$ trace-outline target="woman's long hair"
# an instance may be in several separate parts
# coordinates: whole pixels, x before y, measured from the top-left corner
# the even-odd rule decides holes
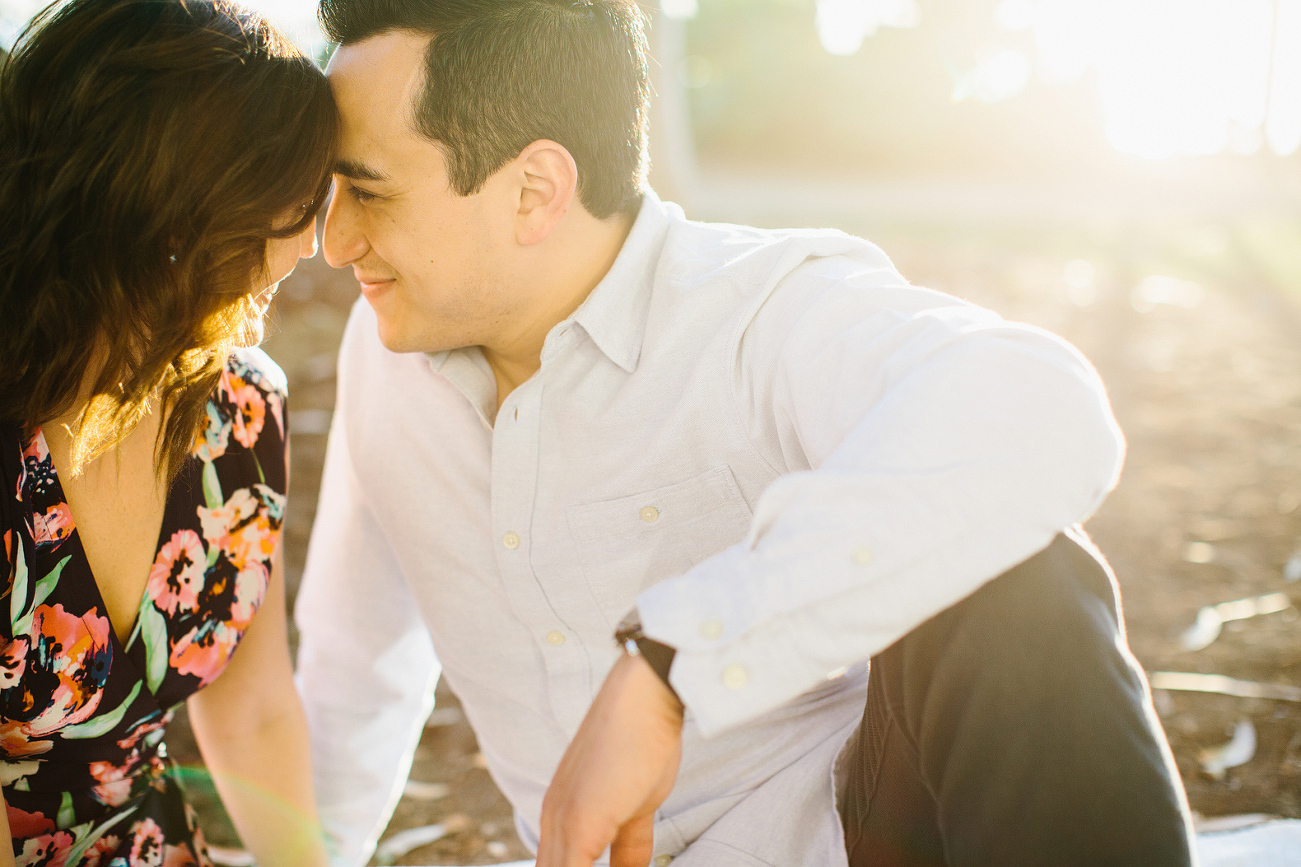
[[[327,193],[339,120],[320,69],[259,17],[221,0],[73,0],[48,7],[29,26],[0,68],[0,420],[33,428],[75,409],[85,376],[93,376],[92,398],[73,426],[72,472],[122,441],[155,402],[167,416],[156,447],[160,475],[171,480],[191,449],[224,364],[256,314],[249,293],[265,284],[267,239],[293,237],[309,226]]]

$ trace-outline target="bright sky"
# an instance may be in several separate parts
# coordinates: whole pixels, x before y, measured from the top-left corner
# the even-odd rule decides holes
[[[1069,83],[1087,75],[1095,83],[1106,113],[1106,139],[1117,151],[1155,159],[1184,154],[1255,153],[1265,147],[1284,157],[1301,148],[1301,0],[1002,0],[995,10],[995,23],[1009,38],[988,43],[955,82],[954,99],[976,98],[992,102],[1014,97],[1026,88],[1036,73],[1047,83]],[[823,47],[832,54],[852,54],[881,27],[913,27],[922,22],[917,0],[817,0],[817,27]],[[1033,51],[1022,50],[1016,35],[1030,35]]]
[[[954,100],[973,98],[994,102],[1018,96],[1036,76],[1046,83],[1068,83],[1085,77],[1096,86],[1106,112],[1106,139],[1118,151],[1155,159],[1184,154],[1255,153],[1265,149],[1286,157],[1301,148],[1301,0],[1000,0],[993,22],[1008,38],[989,42],[954,81]],[[907,28],[923,24],[923,10],[935,7],[915,0],[816,0],[815,24],[824,49],[833,54],[853,54],[882,27]],[[240,0],[263,13],[315,57],[325,44],[315,22],[316,0]],[[10,44],[20,23],[44,5],[44,0],[0,0],[0,44]],[[687,19],[695,14],[698,0],[659,0],[667,15]]]

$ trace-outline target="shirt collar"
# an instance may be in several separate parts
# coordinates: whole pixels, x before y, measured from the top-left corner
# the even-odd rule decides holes
[[[633,373],[638,363],[657,265],[671,219],[680,212],[675,205],[663,203],[648,187],[643,193],[638,215],[611,268],[569,319],[579,324],[603,353],[626,372]],[[496,405],[496,381],[477,346],[427,354],[431,368],[452,381],[473,403],[487,425],[494,420]]]
[[[642,203],[635,221],[611,268],[571,317],[580,325],[603,353],[626,372],[632,373],[638,364],[649,305],[661,251],[675,206],[664,204],[650,188],[643,191]]]

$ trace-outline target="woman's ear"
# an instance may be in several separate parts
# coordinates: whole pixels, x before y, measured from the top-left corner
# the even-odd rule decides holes
[[[576,194],[578,178],[576,163],[566,148],[551,140],[538,140],[527,146],[516,159],[519,182],[519,207],[517,215],[516,236],[519,243],[526,246],[536,244],[546,239],[567,214]]]

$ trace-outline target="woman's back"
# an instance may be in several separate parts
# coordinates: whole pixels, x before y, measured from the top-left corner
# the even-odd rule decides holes
[[[121,854],[134,864],[152,852],[180,864],[199,857],[201,836],[164,759],[161,739],[172,708],[221,674],[265,594],[282,522],[286,483],[283,375],[261,351],[243,350],[232,356],[209,406],[212,422],[183,467],[165,502],[135,603],[115,612],[106,601],[42,430],[26,435],[11,425],[0,432],[0,531],[6,541],[0,571],[13,573],[9,619],[0,618],[7,642],[0,657],[0,747],[6,760],[4,782],[11,832],[22,841],[19,863],[40,863],[53,854],[71,864]],[[94,503],[100,534],[111,534],[114,509]]]
[[[154,408],[117,446],[77,474],[71,473],[73,440],[68,430],[73,418],[57,419],[41,429],[53,471],[57,477],[85,559],[119,641],[125,643],[135,621],[135,612],[144,591],[156,553],[167,493],[167,483],[159,478],[156,445],[161,420],[160,413]]]

